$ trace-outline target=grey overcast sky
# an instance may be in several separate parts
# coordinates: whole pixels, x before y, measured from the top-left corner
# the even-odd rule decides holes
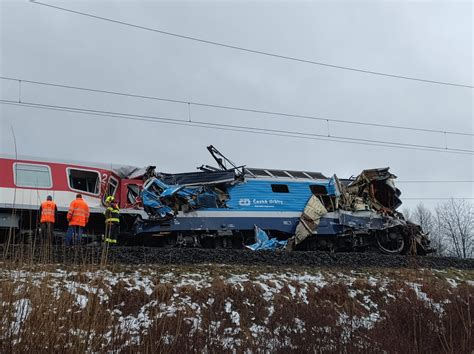
[[[431,84],[370,75],[272,58],[185,40],[72,14],[22,0],[0,0],[0,74],[4,76],[193,101],[339,119],[473,133],[473,89]],[[49,4],[172,32],[279,54],[328,63],[427,79],[473,85],[473,3],[469,1],[102,1],[43,1]],[[257,167],[311,170],[348,178],[366,168],[390,166],[400,180],[474,180],[473,156],[233,132],[111,118],[14,106],[0,105],[1,152],[14,153],[11,126],[16,134],[18,154],[85,161],[138,165],[156,164],[159,170],[170,172],[193,171],[197,165],[214,163],[204,147],[213,144],[237,163]],[[22,84],[22,101],[188,120],[187,105]],[[327,134],[327,123],[191,106],[191,119],[195,121]],[[331,123],[330,131],[333,135],[416,144],[445,146],[444,134],[438,134]],[[398,184],[405,198],[474,197],[474,183],[452,184]],[[0,99],[18,100],[18,83],[0,80]],[[473,136],[448,136],[448,148],[474,149]],[[419,201],[404,200],[405,206],[413,208]],[[440,201],[423,201],[431,208]]]

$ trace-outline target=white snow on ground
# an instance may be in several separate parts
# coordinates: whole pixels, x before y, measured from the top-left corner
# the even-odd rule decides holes
[[[14,310],[13,315],[13,320],[11,323],[9,333],[16,335],[18,334],[20,330],[22,325],[27,319],[31,313],[32,309],[31,301],[25,298],[18,300],[13,303]]]
[[[88,298],[84,295],[76,295],[76,302],[78,306],[82,309],[83,309],[87,306],[88,300]]]
[[[247,297],[237,304],[230,296],[230,289],[223,292],[224,298],[215,296],[212,290],[215,283],[243,293],[247,284],[252,284],[258,292],[253,296],[260,296],[265,303],[264,318],[251,318],[251,322],[246,329],[246,333],[256,338],[268,332],[267,326],[278,309],[273,301],[280,295],[297,303],[309,305],[312,297],[326,287],[338,284],[347,290],[348,299],[358,305],[362,312],[355,316],[349,316],[344,307],[339,307],[337,325],[342,328],[341,341],[349,341],[353,330],[361,328],[372,329],[384,316],[375,300],[374,294],[383,294],[382,301],[386,303],[393,301],[408,288],[413,290],[417,297],[440,316],[444,313],[443,305],[448,302],[436,303],[422,289],[422,284],[415,282],[405,282],[406,288],[393,292],[388,291],[393,280],[385,275],[372,272],[369,277],[361,271],[340,272],[336,273],[322,270],[292,272],[287,270],[280,272],[260,272],[256,274],[242,270],[239,274],[222,272],[216,275],[205,269],[199,272],[186,273],[178,268],[161,272],[145,267],[138,270],[131,268],[122,272],[113,272],[106,270],[82,272],[70,272],[60,269],[54,269],[49,272],[0,270],[0,279],[10,279],[15,283],[14,294],[21,298],[13,303],[9,336],[19,334],[22,325],[33,311],[31,301],[23,295],[28,293],[27,286],[40,287],[45,281],[52,292],[55,301],[65,294],[71,295],[71,305],[75,305],[71,311],[84,311],[94,296],[99,304],[108,304],[116,286],[131,292],[144,293],[144,302],[132,313],[123,313],[124,301],[108,312],[115,320],[105,338],[106,343],[110,342],[112,333],[126,333],[131,336],[126,344],[140,344],[141,336],[159,319],[179,318],[191,328],[190,335],[203,330],[203,322],[202,313],[204,309],[219,308],[223,311],[222,318],[211,321],[205,325],[210,334],[214,334],[214,339],[230,350],[237,350],[239,343],[237,336],[242,334],[242,316],[246,316],[240,309],[244,306],[250,310],[254,305]],[[304,333],[307,329],[304,321],[295,316],[293,326],[289,328],[278,326],[273,329],[276,333],[285,333],[289,330],[295,333]],[[162,302],[155,298],[157,285],[171,287],[170,298]],[[445,278],[451,288],[457,288],[462,281],[450,278]],[[168,334],[162,338],[165,343],[173,343],[174,337]],[[80,329],[71,328],[71,334],[82,336]],[[269,350],[278,348],[279,343],[268,343]],[[206,289],[205,297],[198,300],[195,296]],[[361,281],[365,283],[367,289],[358,288]],[[468,280],[467,284],[474,287],[474,281]],[[288,337],[285,341],[291,348],[291,342]]]
[[[377,279],[372,276],[370,276],[368,280],[368,284],[373,287],[375,287],[377,285],[378,279]]]
[[[446,280],[449,284],[451,287],[456,288],[458,287],[458,284],[456,280],[450,278],[446,278]]]
[[[439,315],[443,315],[444,311],[442,304],[434,302],[433,300],[428,297],[426,293],[421,290],[422,285],[418,283],[407,282],[408,287],[409,287],[414,290],[418,298],[419,299],[423,301],[426,305],[428,307],[432,309]]]
[[[228,301],[226,301],[225,306],[225,312],[230,314],[231,321],[238,327],[239,325],[240,327],[240,316],[238,312],[232,310],[232,303]]]
[[[249,281],[249,279],[247,275],[245,274],[233,274],[232,276],[226,279],[226,282],[230,284],[243,283]]]
[[[128,285],[127,290],[132,291],[134,290],[143,291],[148,295],[151,295],[153,291],[154,285],[152,281],[148,278],[147,277],[143,278],[140,273],[136,271],[132,279],[127,279],[127,278],[123,281]]]

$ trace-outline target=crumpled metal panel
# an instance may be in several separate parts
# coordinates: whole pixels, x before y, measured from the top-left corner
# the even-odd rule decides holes
[[[294,237],[295,245],[297,245],[304,241],[305,239],[316,231],[319,225],[321,217],[326,214],[327,214],[328,210],[324,206],[317,196],[312,195],[309,199],[298,224],[296,228]]]
[[[348,210],[361,209],[353,207],[356,204],[361,204],[361,199],[367,203],[369,209],[375,210],[382,213],[390,215],[394,215],[396,210],[402,203],[399,197],[401,193],[399,189],[395,187],[394,181],[397,177],[389,172],[389,167],[383,168],[369,169],[365,170],[346,186],[342,186],[343,191],[341,196],[342,208]]]
[[[246,247],[254,251],[261,250],[270,250],[283,249],[287,244],[287,240],[279,241],[275,238],[269,238],[266,232],[255,225],[254,230],[256,243],[244,247]]]
[[[342,225],[358,230],[368,229],[369,230],[382,230],[393,227],[403,225],[407,225],[405,220],[388,216],[383,216],[373,211],[342,211],[340,210],[336,212],[339,214],[339,221]]]

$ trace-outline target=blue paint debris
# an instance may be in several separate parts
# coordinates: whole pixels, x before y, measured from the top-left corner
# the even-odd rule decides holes
[[[245,246],[253,251],[264,250],[272,250],[283,249],[287,244],[288,240],[279,241],[275,238],[269,238],[266,232],[255,225],[254,230],[256,243],[251,245]]]

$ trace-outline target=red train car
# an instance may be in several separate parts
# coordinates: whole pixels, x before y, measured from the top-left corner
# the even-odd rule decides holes
[[[0,155],[0,232],[13,229],[21,233],[34,233],[37,226],[39,208],[41,203],[48,195],[52,196],[58,207],[59,216],[55,226],[59,229],[66,229],[67,225],[66,216],[70,202],[75,199],[77,193],[81,194],[90,207],[91,215],[87,230],[91,234],[100,234],[103,230],[104,224],[103,215],[105,198],[111,195],[115,197],[125,215],[134,215],[141,212],[140,207],[139,193],[143,182],[141,178],[143,170],[132,166],[91,163],[71,162],[56,160],[27,157],[16,157],[5,155]],[[125,220],[124,230],[128,227]]]

